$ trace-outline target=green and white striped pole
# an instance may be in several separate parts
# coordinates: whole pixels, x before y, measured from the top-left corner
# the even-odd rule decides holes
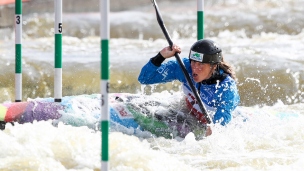
[[[100,26],[101,48],[101,124],[100,122],[101,128],[101,170],[104,171],[108,171],[109,169],[109,114],[108,100],[109,84],[109,15],[109,0],[100,0],[100,7],[101,19]]]
[[[22,100],[22,0],[16,0],[15,3],[15,102],[21,102]]]
[[[57,102],[61,102],[62,96],[62,0],[54,0],[55,18],[54,31],[55,29],[55,64],[54,83],[54,101]]]
[[[197,39],[199,40],[204,38],[204,0],[197,0]]]

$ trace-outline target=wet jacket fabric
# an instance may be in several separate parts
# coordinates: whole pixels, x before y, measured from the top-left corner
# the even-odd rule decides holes
[[[221,125],[225,125],[231,121],[232,115],[232,111],[236,108],[239,103],[240,99],[237,89],[236,82],[227,74],[220,70],[220,75],[223,79],[221,81],[211,82],[204,82],[196,83],[193,79],[192,74],[192,70],[190,64],[190,60],[187,58],[183,58],[182,60],[188,72],[193,84],[198,91],[202,101],[209,115],[214,123],[220,123]],[[145,65],[143,67],[139,75],[138,80],[141,84],[153,84],[170,82],[175,80],[179,80],[183,86],[183,90],[186,96],[186,100],[187,104],[191,111],[195,111],[192,113],[197,116],[198,120],[205,122],[205,118],[201,116],[203,116],[199,107],[195,102],[195,97],[188,83],[180,66],[176,60],[169,60],[163,63],[159,64],[159,67],[152,62],[153,58]]]

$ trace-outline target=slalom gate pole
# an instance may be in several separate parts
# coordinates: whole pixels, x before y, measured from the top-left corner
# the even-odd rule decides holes
[[[55,18],[54,30],[55,32],[55,61],[54,84],[54,101],[57,102],[61,102],[62,98],[62,0],[54,0]]]
[[[22,0],[16,0],[15,3],[15,102],[21,102],[22,100]]]
[[[195,87],[192,82],[188,72],[187,71],[185,66],[180,57],[178,53],[175,53],[175,57],[180,66],[187,81],[187,82],[191,89],[199,106],[201,110],[204,115],[207,122],[209,125],[211,122],[211,118],[207,112],[206,108],[205,108],[199,95]],[[170,47],[172,47],[173,43],[167,30],[165,26],[158,8],[158,6],[156,2],[156,0],[151,0],[155,9],[156,13],[157,20],[165,36]]]
[[[199,40],[204,38],[204,0],[197,0],[197,39]]]
[[[101,170],[104,171],[108,171],[109,169],[109,114],[108,98],[109,86],[109,33],[109,0],[100,0],[100,9],[101,19],[100,26],[101,48],[101,102],[101,124],[100,122],[101,128]]]

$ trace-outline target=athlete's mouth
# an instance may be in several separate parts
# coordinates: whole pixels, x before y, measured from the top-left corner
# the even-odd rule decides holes
[[[198,76],[198,74],[194,73],[192,75],[194,78]]]

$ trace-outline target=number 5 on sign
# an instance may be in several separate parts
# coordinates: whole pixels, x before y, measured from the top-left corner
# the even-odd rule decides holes
[[[61,33],[62,33],[62,23],[59,23],[58,26],[58,32]]]

